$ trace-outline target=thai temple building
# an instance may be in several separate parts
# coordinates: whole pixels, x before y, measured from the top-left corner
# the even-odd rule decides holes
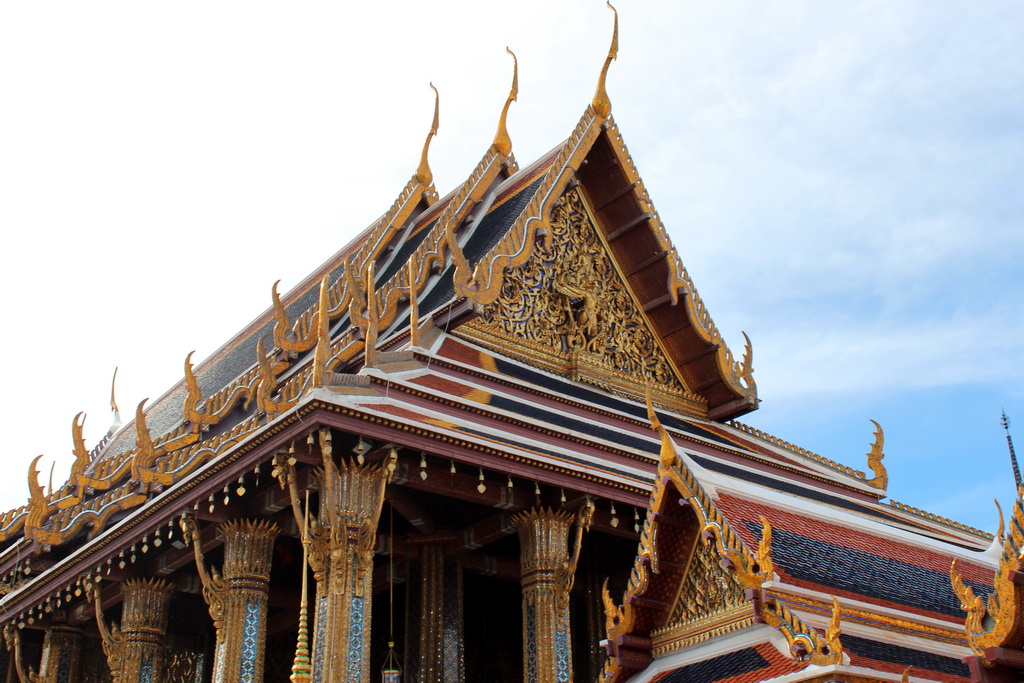
[[[1019,502],[995,536],[887,499],[883,431],[878,427],[862,472],[745,425],[739,420],[759,406],[750,341],[742,351],[729,349],[673,246],[616,125],[603,81],[618,48],[614,39],[593,97],[566,140],[540,159],[518,164],[504,120],[518,92],[514,81],[493,142],[462,184],[441,197],[434,185],[427,152],[438,125],[437,110],[416,172],[380,218],[289,293],[273,290],[269,309],[201,364],[185,358],[183,380],[93,447],[84,442],[80,417],[71,424],[74,463],[65,483],[44,488],[32,463],[27,504],[0,515],[0,668],[9,683],[395,682],[446,683],[849,681],[1017,681],[1024,666],[1024,513]]]

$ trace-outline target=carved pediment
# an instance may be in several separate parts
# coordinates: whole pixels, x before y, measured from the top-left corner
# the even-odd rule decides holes
[[[698,415],[707,414],[703,400],[683,387],[601,239],[578,189],[569,190],[551,212],[550,239],[536,242],[531,257],[520,267],[506,271],[498,299],[484,307],[481,315],[459,329],[458,333],[497,351],[577,380],[642,399],[649,383],[653,388],[655,400],[679,410]]]
[[[718,555],[710,544],[699,541],[684,578],[680,592],[673,608],[669,622],[669,627],[680,626],[699,620],[704,620],[749,604],[744,595],[742,586],[732,574],[725,572],[721,566]]]

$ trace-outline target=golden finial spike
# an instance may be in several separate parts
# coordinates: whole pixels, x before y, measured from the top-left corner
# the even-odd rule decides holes
[[[420,343],[418,298],[416,288],[416,275],[415,268],[417,261],[415,251],[411,256],[407,264],[408,273],[409,289],[410,319],[410,344],[414,347],[418,347]]]
[[[518,90],[518,67],[516,55],[507,47],[505,51],[513,57],[514,63],[514,69],[513,80],[510,92],[502,111],[494,140],[492,144],[492,149],[498,153],[507,156],[511,153],[512,147],[512,142],[507,130],[507,116],[511,103],[517,100]]]
[[[115,387],[118,368],[115,367],[111,383],[111,390],[110,403],[112,411],[114,415],[114,423],[119,425],[121,422],[115,396]]]
[[[825,638],[828,650],[827,654],[832,658],[833,662],[838,663],[842,662],[842,653],[843,649],[840,638],[842,633],[841,628],[841,607],[836,597],[832,595],[832,616],[829,624],[826,629]]]
[[[317,318],[317,340],[314,353],[313,386],[318,387],[326,386],[327,370],[327,365],[330,359],[330,341],[328,308],[329,304],[328,287],[328,276],[325,275],[320,284],[319,299]]]
[[[1005,522],[1003,512],[997,498],[994,498],[994,502],[997,508],[999,521],[998,529],[996,535],[997,540],[1001,540],[1003,536],[1005,528]]]
[[[913,668],[913,666],[907,666],[903,672],[901,678],[901,683],[910,683],[910,679],[909,676],[910,672]]]
[[[151,434],[148,427],[145,416],[144,407],[149,398],[144,398],[137,406],[135,419],[136,433],[136,445],[140,450],[142,454],[152,454],[155,450]]]
[[[659,459],[660,465],[660,469],[669,469],[675,462],[677,455],[675,444],[671,436],[659,420],[655,411],[651,397],[650,386],[648,383],[646,395],[646,401],[648,412],[648,416],[651,423],[652,429],[658,431],[661,438],[662,444]]]
[[[39,476],[38,463],[45,456],[41,453],[31,461],[28,473],[28,483],[30,495],[30,499],[34,502],[45,501],[45,492],[39,482]]]
[[[435,96],[435,102],[433,120],[431,128],[427,136],[422,150],[420,163],[415,176],[416,181],[421,185],[425,187],[431,185],[433,179],[431,170],[429,166],[428,157],[429,146],[433,137],[437,135],[439,124],[439,94],[436,88],[431,81],[430,88],[434,90]]]
[[[85,441],[83,432],[85,420],[85,412],[80,412],[74,417],[72,425],[73,454],[75,457],[75,463],[74,468],[82,467],[82,472],[89,461],[89,453],[85,445]]]
[[[197,379],[194,373],[193,365],[191,360],[195,350],[188,353],[184,362],[184,378],[187,394],[183,404],[183,413],[185,418],[197,425],[200,424],[202,416],[199,412],[199,404],[202,399],[202,393]]]
[[[749,337],[744,330],[742,332],[745,342],[744,352],[740,366],[740,374],[743,379],[747,380],[748,383],[752,382],[753,364],[753,355],[752,344]]]
[[[614,22],[613,35],[611,45],[603,67],[600,74],[596,91],[592,102],[592,106],[596,114],[602,118],[607,118],[611,112],[611,103],[606,90],[606,78],[611,62],[617,58],[618,44],[618,19],[617,12],[610,2],[607,2],[607,6],[613,11],[614,17]]]
[[[888,481],[888,477],[886,468],[882,461],[884,457],[883,447],[884,445],[884,434],[880,424],[873,420],[870,420],[876,429],[875,434],[875,439],[871,446],[871,450],[867,455],[869,467],[875,476],[866,482],[871,486],[882,490],[886,489]]]
[[[364,366],[374,368],[377,364],[377,344],[379,332],[379,313],[377,307],[375,284],[375,262],[371,261],[367,270],[366,278],[367,318],[368,322],[365,337]]]
[[[646,391],[645,395],[649,421],[650,421],[653,429],[660,430],[662,426],[657,416],[653,406],[651,395],[651,388],[649,382],[646,386]]]

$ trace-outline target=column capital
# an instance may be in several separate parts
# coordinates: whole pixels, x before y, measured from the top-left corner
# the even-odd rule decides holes
[[[223,578],[250,576],[268,580],[271,568],[273,544],[280,532],[279,524],[270,520],[260,519],[238,519],[221,523],[218,528],[225,541],[225,554],[222,572]]]

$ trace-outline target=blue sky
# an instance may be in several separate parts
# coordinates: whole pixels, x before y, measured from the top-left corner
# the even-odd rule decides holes
[[[5,236],[0,284],[7,293],[1,348],[9,381],[2,408],[7,468],[0,486],[0,508],[24,502],[26,464],[39,452],[55,460],[58,482],[70,466],[70,419],[85,409],[90,445],[107,429],[109,373],[118,365],[121,413],[177,382],[187,352],[203,358],[268,305],[274,279],[291,286],[385,210],[414,169],[432,112],[431,80],[441,91],[441,126],[430,157],[441,192],[466,177],[489,143],[510,82],[508,44],[520,57],[520,97],[508,116],[515,154],[525,164],[566,137],[589,100],[608,42],[612,18],[601,2],[401,3],[345,10],[332,3],[178,3],[160,8],[132,2],[6,4],[0,8],[0,226]],[[1014,495],[999,413],[1005,407],[1024,451],[1024,192],[1024,6],[1017,2],[622,2],[620,54],[608,77],[613,113],[663,220],[720,329],[739,352],[744,329],[752,339],[762,408],[744,421],[848,465],[863,469],[875,419],[885,427],[891,496],[896,499],[994,532],[994,496],[1007,505]]]

